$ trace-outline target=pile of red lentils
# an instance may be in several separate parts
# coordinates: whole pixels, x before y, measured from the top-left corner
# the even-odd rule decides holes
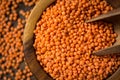
[[[33,75],[32,74],[29,69],[27,65],[25,64],[24,59],[23,46],[22,41],[24,26],[26,22],[27,17],[28,17],[33,6],[36,4],[37,0],[0,0],[0,80],[31,80],[35,78],[31,76]]]
[[[102,80],[107,78],[111,75],[117,70],[120,65],[120,56],[107,55],[105,56],[97,56],[90,54],[94,51],[96,51],[113,45],[116,39],[117,35],[113,30],[113,24],[101,21],[100,21],[89,23],[85,23],[85,21],[101,14],[107,13],[108,11],[112,10],[112,7],[104,0],[57,0],[57,2],[49,7],[44,11],[42,16],[40,20],[38,21],[37,26],[34,32],[35,34],[35,39],[34,46],[36,50],[37,59],[43,67],[45,71],[51,75],[54,79],[59,80]]]

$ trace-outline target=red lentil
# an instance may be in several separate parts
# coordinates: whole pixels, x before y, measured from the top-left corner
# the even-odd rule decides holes
[[[120,57],[118,56],[111,56],[109,55],[101,57],[91,55],[92,52],[95,51],[105,48],[112,45],[115,41],[117,35],[113,30],[113,25],[110,23],[100,21],[91,23],[85,23],[85,20],[90,19],[99,15],[107,12],[113,9],[112,8],[105,0],[57,0],[56,4],[49,7],[44,11],[42,16],[40,20],[38,21],[36,29],[34,32],[35,34],[35,39],[34,46],[36,50],[37,59],[43,67],[45,71],[51,75],[54,79],[59,80],[102,80],[106,78],[107,78],[109,73],[112,75],[117,68],[119,67],[120,63]]]

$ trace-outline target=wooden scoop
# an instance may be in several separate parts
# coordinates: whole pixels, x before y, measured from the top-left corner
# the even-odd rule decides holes
[[[114,25],[114,30],[118,35],[117,39],[113,46],[100,50],[99,50],[95,52],[92,53],[96,55],[100,55],[113,54],[120,54],[120,7],[118,8],[117,8],[105,14],[103,14],[97,17],[91,19],[85,22],[91,22],[100,20],[104,20],[110,22],[112,22]]]

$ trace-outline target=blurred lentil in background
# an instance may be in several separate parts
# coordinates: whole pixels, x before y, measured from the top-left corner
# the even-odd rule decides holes
[[[24,26],[29,15],[31,10],[35,4],[36,4],[37,0],[0,0],[0,80],[35,80],[35,79],[32,75],[32,74],[29,69],[27,65],[25,64],[24,59],[23,46],[22,41]]]
[[[42,16],[39,21],[38,20],[37,26],[34,32],[35,34],[35,41],[34,46],[36,50],[37,59],[43,67],[45,71],[51,75],[54,79],[59,80],[103,80],[107,78],[113,74],[118,68],[120,65],[120,56],[106,55],[108,56],[94,56],[90,54],[94,51],[96,51],[113,45],[116,39],[117,35],[114,31],[113,26],[111,23],[104,22],[100,21],[91,23],[85,23],[85,20],[92,19],[90,18],[95,17],[101,14],[107,13],[108,11],[112,10],[112,7],[104,0],[57,0],[57,2],[49,7],[44,11]]]

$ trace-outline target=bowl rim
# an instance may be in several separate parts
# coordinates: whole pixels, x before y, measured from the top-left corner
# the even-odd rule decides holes
[[[51,76],[44,71],[42,67],[37,60],[35,53],[34,47],[33,46],[34,34],[33,32],[35,28],[37,22],[40,17],[45,9],[52,3],[57,0],[39,0],[35,6],[34,7],[30,14],[26,23],[23,35],[23,44],[25,59],[26,62],[31,71],[36,78],[36,79],[41,80],[53,80]]]

